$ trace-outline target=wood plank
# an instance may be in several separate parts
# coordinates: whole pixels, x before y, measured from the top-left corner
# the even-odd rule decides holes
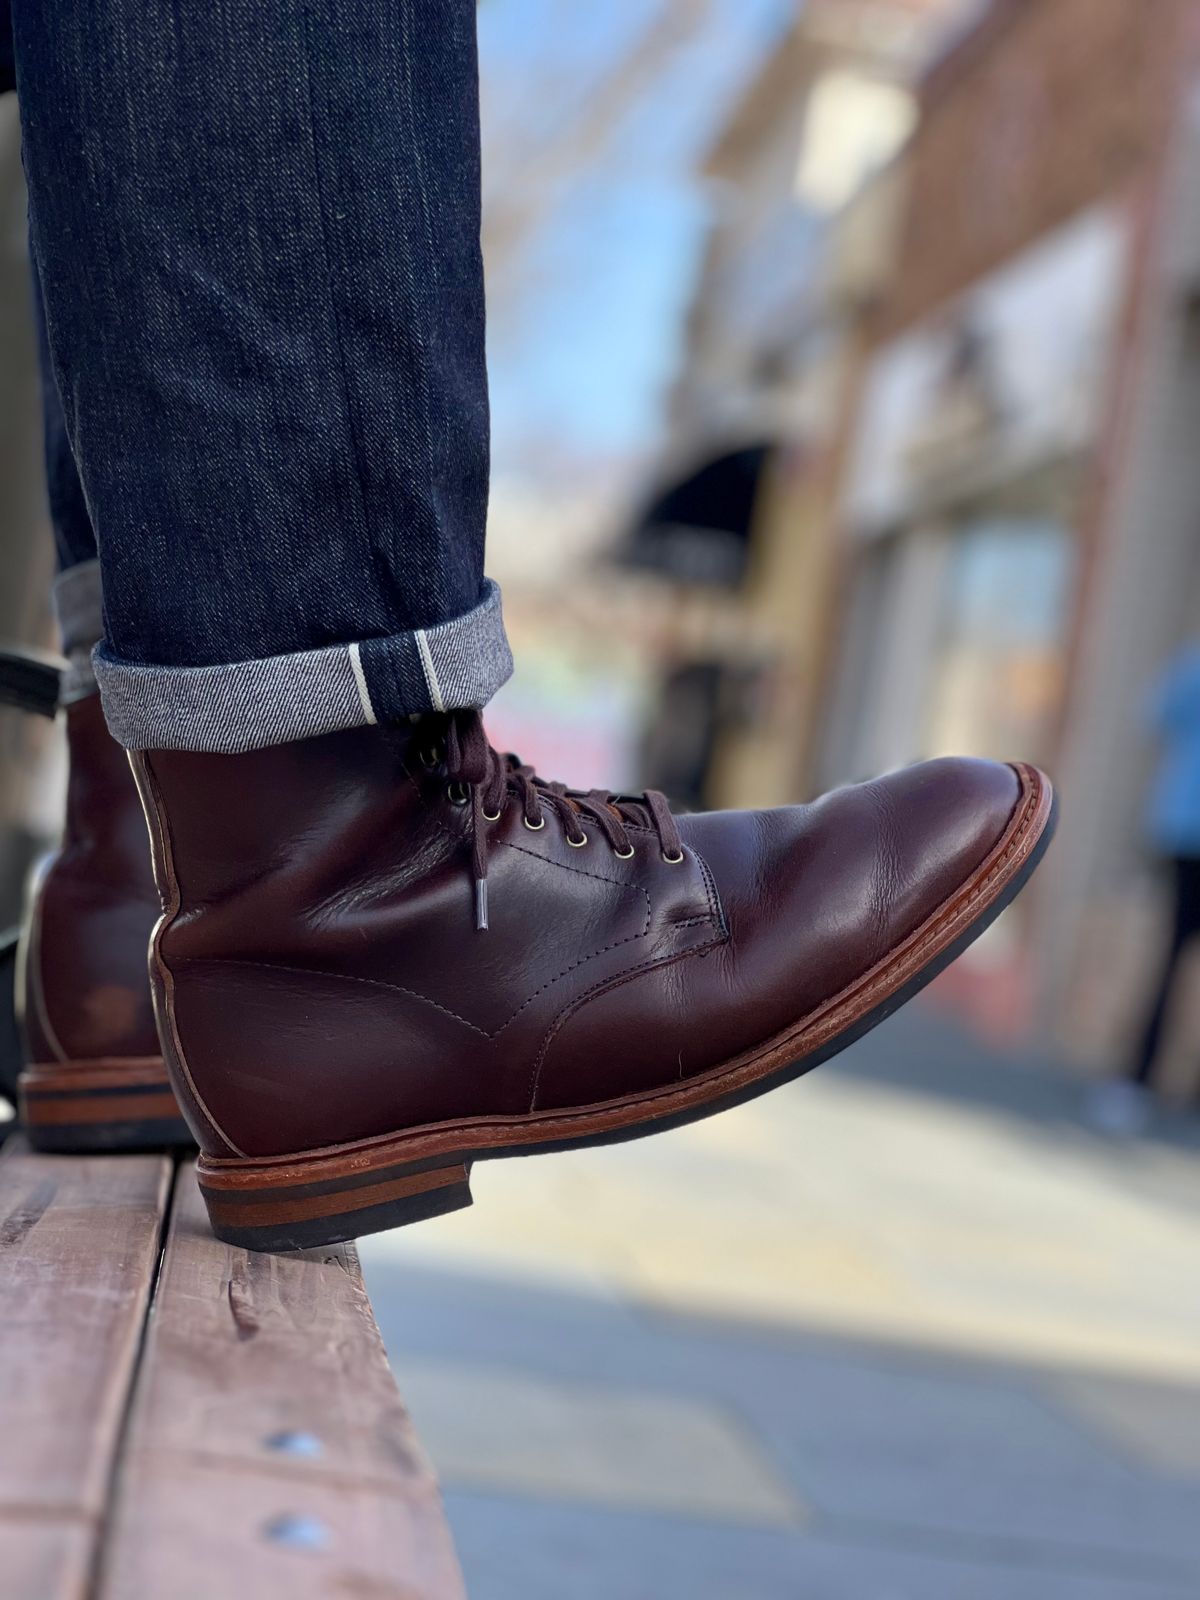
[[[115,1511],[96,1600],[212,1600],[213,1596],[253,1595],[256,1600],[307,1600],[342,1595],[368,1600],[460,1600],[462,1584],[433,1475],[420,1450],[395,1385],[351,1245],[281,1256],[255,1255],[220,1243],[210,1233],[191,1166],[179,1173],[169,1236],[122,1462]]]
[[[0,1356],[0,1580],[6,1600],[73,1600],[85,1592],[97,1530],[108,1501],[110,1478],[159,1253],[162,1219],[169,1189],[170,1163],[162,1157],[48,1157],[36,1155],[15,1135],[0,1154],[0,1313],[4,1332]]]
[[[55,1516],[44,1522],[23,1513],[11,1521],[0,1519],[0,1593],[26,1600],[57,1600],[68,1595],[75,1600],[87,1595],[96,1553],[97,1529],[94,1521]]]

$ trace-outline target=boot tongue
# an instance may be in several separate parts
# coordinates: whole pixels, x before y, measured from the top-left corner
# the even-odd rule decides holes
[[[626,821],[642,827],[653,827],[653,821],[650,812],[643,799],[638,796],[621,794],[608,796],[609,807]]]
[[[568,842],[579,844],[587,842],[579,821],[592,817],[622,859],[633,853],[624,829],[627,824],[652,829],[658,834],[665,860],[683,861],[676,825],[665,797],[652,790],[640,796],[616,795],[600,789],[585,791],[544,779],[512,753],[501,757],[489,744],[478,709],[471,708],[440,714],[436,726],[444,745],[445,770],[458,803],[470,806],[469,836],[475,895],[475,925],[480,932],[488,928],[487,874],[490,836],[484,823],[497,818],[510,794],[523,806],[527,825],[538,830],[544,825],[543,807],[561,816],[568,827]]]

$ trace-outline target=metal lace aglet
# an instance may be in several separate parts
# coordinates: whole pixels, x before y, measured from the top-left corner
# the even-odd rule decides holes
[[[477,931],[484,931],[489,929],[487,880],[483,878],[476,878],[475,885],[476,924]]]

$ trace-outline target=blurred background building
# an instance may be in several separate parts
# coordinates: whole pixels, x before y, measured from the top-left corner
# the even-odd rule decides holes
[[[1142,706],[1166,653],[1195,626],[1198,577],[1188,306],[1198,267],[1195,207],[1200,175],[1194,148],[1195,7],[1157,6],[1154,27],[1121,0],[1054,0],[1048,4],[997,3],[924,77],[915,132],[896,163],[904,195],[889,274],[875,306],[838,518],[847,561],[833,693],[822,742],[822,778],[908,760],[918,751],[1027,751],[1058,774],[1072,821],[1045,882],[980,954],[987,973],[976,1002],[1013,1027],[1040,1023],[1085,1055],[1119,1047],[1147,933],[1138,911],[1139,816],[1146,777]],[[1121,995],[1112,973],[1131,978]]]
[[[1081,1126],[1077,1079],[1122,1063],[1166,927],[1141,828],[1152,753],[1144,704],[1163,662],[1200,629],[1200,0],[619,0],[598,9],[556,0],[480,0],[494,439],[490,566],[502,585],[519,670],[488,713],[494,741],[581,785],[659,786],[689,806],[786,803],[925,755],[951,751],[1038,759],[1060,783],[1065,821],[1038,881],[915,1013],[784,1095],[646,1146],[488,1168],[477,1209],[370,1245],[372,1285],[404,1388],[446,1479],[476,1595],[764,1600],[881,1595],[927,1600],[1181,1600],[1200,1591],[1200,1166],[1200,967],[1184,975],[1162,1066],[1173,1113],[1120,1147]],[[15,108],[0,105],[0,636],[53,647]],[[26,863],[57,826],[54,739],[0,710],[0,925],[15,918]]]

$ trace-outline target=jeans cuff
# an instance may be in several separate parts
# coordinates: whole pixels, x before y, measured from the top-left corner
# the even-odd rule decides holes
[[[241,662],[197,667],[167,667],[126,662],[101,643],[92,657],[109,730],[120,743],[130,749],[174,749],[216,753],[235,753],[365,725],[397,721],[414,714],[483,706],[511,674],[512,658],[504,628],[499,587],[485,579],[483,598],[472,611],[433,627],[314,650]]]
[[[97,684],[92,665],[92,649],[103,637],[103,603],[100,561],[92,559],[61,571],[54,582],[54,605],[68,666],[62,677],[60,699],[62,704],[69,704],[96,692]]]

